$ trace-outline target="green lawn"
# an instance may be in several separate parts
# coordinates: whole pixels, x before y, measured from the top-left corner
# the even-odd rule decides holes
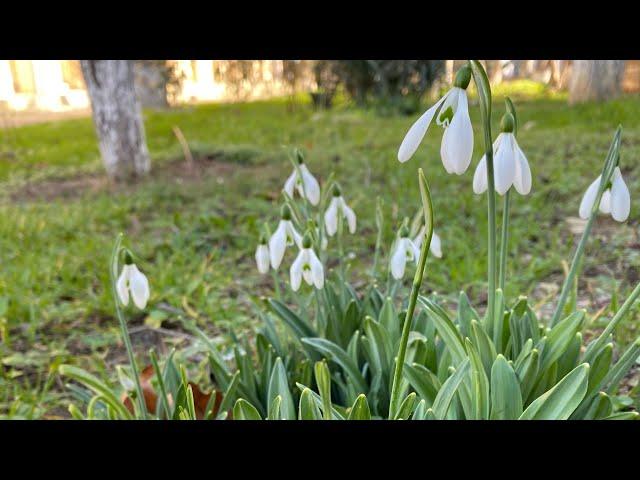
[[[396,159],[397,148],[414,117],[384,116],[343,104],[329,112],[315,112],[305,101],[278,100],[245,104],[186,107],[164,112],[145,112],[145,126],[155,174],[135,186],[106,186],[90,118],[21,127],[2,132],[0,230],[3,274],[0,278],[0,355],[3,365],[0,381],[0,415],[18,402],[39,407],[29,415],[64,415],[67,394],[59,378],[48,373],[60,362],[75,362],[107,375],[121,350],[108,287],[108,259],[116,234],[122,230],[150,279],[152,294],[146,313],[131,321],[180,332],[179,316],[193,317],[210,332],[245,334],[255,320],[248,294],[269,294],[271,278],[258,276],[253,259],[259,229],[265,220],[275,228],[278,214],[277,195],[291,169],[286,149],[296,146],[306,150],[308,167],[322,181],[333,171],[358,217],[358,233],[347,240],[347,249],[355,254],[352,275],[358,275],[371,264],[375,237],[375,197],[384,199],[386,246],[404,216],[413,216],[419,205],[416,170],[423,167],[432,187],[437,231],[442,239],[443,259],[429,262],[425,286],[452,301],[463,288],[482,309],[486,275],[486,200],[471,193],[473,170],[482,152],[478,106],[471,103],[472,119],[475,129],[475,161],[464,176],[447,176],[439,158],[441,130],[433,128],[412,160],[401,166]],[[494,132],[503,110],[500,94],[513,94],[521,125],[518,141],[528,157],[533,175],[533,191],[529,197],[514,196],[507,294],[512,299],[520,293],[533,294],[542,307],[562,278],[562,260],[569,260],[576,237],[565,219],[576,216],[582,193],[598,174],[617,124],[624,125],[621,167],[632,196],[631,219],[623,226],[601,216],[596,225],[580,283],[580,299],[592,314],[628,292],[640,278],[637,200],[640,183],[640,97],[629,97],[605,103],[568,107],[564,97],[531,84],[499,87],[494,103]],[[175,124],[181,128],[196,156],[209,156],[201,175],[188,175],[180,161],[181,151],[171,129]],[[637,313],[626,325],[619,340],[624,343],[637,336]]]

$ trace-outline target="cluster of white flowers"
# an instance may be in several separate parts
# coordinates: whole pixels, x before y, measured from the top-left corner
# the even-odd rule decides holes
[[[281,218],[277,228],[268,241],[262,236],[255,253],[256,264],[260,273],[265,274],[269,272],[269,267],[278,270],[282,262],[287,247],[296,245],[300,251],[290,268],[290,280],[291,286],[294,291],[298,290],[303,279],[309,285],[321,290],[324,285],[324,267],[312,247],[312,238],[309,231],[303,236],[296,229],[292,220],[292,213],[288,205],[283,205],[281,212]],[[324,224],[327,237],[321,234],[320,230],[317,226],[314,230],[317,238],[321,239],[321,249],[325,250],[328,244],[327,235],[331,237],[336,234],[340,219],[346,221],[350,233],[356,233],[356,215],[343,198],[339,186],[334,184],[332,192],[332,198],[324,214]],[[311,173],[303,161],[301,156],[297,156],[298,163],[286,181],[283,190],[292,198],[296,192],[312,205],[317,206],[320,202],[321,195],[319,182]]]
[[[469,116],[466,89],[470,81],[470,68],[466,66],[461,68],[456,77],[454,87],[420,117],[410,128],[400,146],[398,153],[398,161],[405,162],[411,158],[422,141],[434,118],[437,124],[444,128],[440,152],[443,165],[448,173],[463,174],[470,165],[473,148],[473,132]],[[528,161],[518,144],[514,133],[514,117],[508,112],[503,118],[501,125],[502,132],[498,135],[493,145],[494,157],[494,179],[495,191],[502,196],[513,186],[520,195],[530,194],[532,183],[532,176]],[[603,213],[610,214],[616,220],[622,222],[628,218],[630,210],[630,195],[619,168],[616,167],[610,183],[602,196],[599,209]],[[601,175],[586,190],[579,208],[580,217],[588,219],[600,187]],[[483,194],[488,189],[486,156],[483,155],[476,168],[473,180],[473,191],[477,194]]]

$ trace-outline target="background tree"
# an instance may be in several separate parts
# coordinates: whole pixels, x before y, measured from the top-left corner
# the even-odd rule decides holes
[[[593,100],[603,100],[612,98],[618,95],[621,91],[621,83],[624,72],[625,61],[621,60],[575,60],[573,64],[572,72],[569,84],[569,103],[575,103]]]
[[[100,151],[108,175],[117,180],[124,180],[139,177],[147,173],[151,169],[140,105],[136,95],[134,83],[134,62],[123,60],[81,60],[81,66],[91,102],[94,123],[99,142]]]

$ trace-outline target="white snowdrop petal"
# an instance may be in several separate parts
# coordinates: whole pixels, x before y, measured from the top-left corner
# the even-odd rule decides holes
[[[129,292],[128,288],[129,272],[129,265],[124,265],[122,269],[121,273],[117,280],[116,285],[116,289],[120,300],[124,306],[127,306],[129,302]]]
[[[140,309],[144,309],[148,301],[150,295],[149,284],[146,276],[141,272],[138,269],[135,265],[132,265],[129,282],[131,294],[134,304]]]
[[[516,170],[514,180],[514,186],[517,192],[522,195],[526,195],[531,192],[532,178],[528,161],[522,150],[520,148],[515,139],[514,139],[516,162]]]
[[[409,239],[407,239],[407,247],[411,250],[413,259],[417,265],[419,260],[420,254],[420,249]]]
[[[399,280],[403,278],[405,270],[406,260],[406,250],[401,238],[397,243],[395,251],[391,259],[390,266],[392,275],[394,278]]]
[[[458,107],[458,103],[460,94],[463,90],[458,87],[452,87],[443,98],[444,98],[444,102],[443,102],[436,120],[437,125],[442,126],[451,119],[447,119],[443,120],[441,118],[442,114],[446,112],[450,108],[454,115]]]
[[[442,257],[441,245],[441,241],[439,236],[434,232],[433,231],[430,247],[430,251],[435,257],[440,258]]]
[[[311,204],[315,206],[319,204],[320,198],[320,187],[318,182],[314,176],[310,172],[305,164],[301,164],[300,167],[304,185],[304,189],[307,198]]]
[[[292,173],[288,178],[285,183],[284,188],[283,190],[291,197],[293,197],[294,193],[294,188],[296,184],[297,175],[297,171],[295,169]]]
[[[423,240],[425,235],[426,226],[423,225],[416,236],[413,240],[413,242],[418,249],[420,249]]]
[[[293,291],[297,291],[300,287],[302,279],[303,267],[305,256],[302,249],[292,264],[290,268],[290,279],[291,287]]]
[[[513,137],[510,133],[511,136],[502,141],[496,154],[495,158],[494,173],[495,189],[500,195],[504,195],[513,184],[515,173],[515,158],[513,144]]]
[[[403,140],[399,148],[398,155],[398,160],[401,162],[405,162],[411,158],[417,149],[425,135],[429,127],[438,108],[446,98],[448,94],[444,96],[435,104],[422,115],[418,119],[410,128]]]
[[[599,177],[588,187],[583,196],[579,209],[579,216],[583,219],[587,219],[590,214],[596,199],[601,180],[601,176],[597,176]]]
[[[346,218],[350,234],[354,234],[356,230],[356,217],[355,213],[346,203],[343,199],[341,199],[342,209],[343,214]]]
[[[272,268],[277,271],[282,261],[286,247],[286,225],[284,220],[281,220],[276,230],[269,240],[269,246],[268,246]]]
[[[461,90],[458,96],[458,104],[450,125],[447,127],[443,136],[443,143],[444,147],[440,150],[445,150],[448,164],[450,170],[459,175],[464,174],[470,165],[473,149],[473,132],[469,116],[466,92]]]
[[[311,250],[309,255],[310,259],[311,270],[313,282],[314,286],[318,289],[322,289],[324,285],[324,271],[323,266],[316,254]]]
[[[623,179],[620,171],[617,166],[614,174],[611,191],[611,215],[616,221],[621,222],[627,220],[630,212],[630,193]]]
[[[611,190],[607,190],[603,192],[603,193],[599,207],[600,212],[607,214],[611,213]]]
[[[475,194],[480,194],[484,193],[487,189],[487,183],[488,185],[487,176],[486,156],[483,156],[477,166],[474,174],[473,183],[473,190]]]
[[[337,232],[338,222],[338,211],[337,198],[333,197],[328,208],[325,213],[324,219],[325,223],[325,228],[329,236],[333,236]]]
[[[258,270],[262,275],[268,273],[270,266],[270,258],[268,246],[264,244],[259,244],[256,250],[255,257]]]

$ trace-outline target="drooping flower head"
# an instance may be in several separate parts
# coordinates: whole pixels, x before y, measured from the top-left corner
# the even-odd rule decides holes
[[[599,207],[600,212],[611,215],[613,219],[619,222],[623,222],[627,220],[630,212],[630,194],[622,176],[620,168],[616,166],[610,181],[602,195]],[[581,218],[588,219],[596,199],[597,195],[602,179],[602,174],[586,189],[579,208],[579,214]]]
[[[256,250],[255,254],[255,258],[258,270],[261,274],[265,274],[269,272],[270,264],[270,258],[269,249],[267,243],[267,239],[263,233],[260,237],[260,242]]]
[[[440,154],[443,164],[448,173],[461,175],[467,170],[470,164],[473,150],[473,132],[468,111],[468,103],[466,90],[470,82],[471,76],[470,66],[465,65],[457,73],[454,85],[441,99],[428,110],[411,126],[399,148],[398,157],[399,162],[405,162],[411,158],[420,144],[435,117],[436,123],[445,129],[442,139]]]
[[[296,151],[296,157],[297,165],[286,181],[283,189],[292,199],[296,190],[301,197],[306,197],[309,202],[316,207],[320,201],[320,189],[318,181],[315,178],[310,172],[304,162],[304,157],[300,151]]]
[[[393,253],[391,256],[390,265],[391,272],[393,277],[398,280],[402,279],[404,275],[407,261],[414,260],[417,265],[420,254],[419,249],[409,237],[409,230],[404,224],[400,229]]]
[[[511,113],[507,113],[502,117],[501,127],[502,131],[493,143],[494,159],[494,177],[495,191],[502,196],[513,186],[517,192],[525,196],[531,191],[532,177],[528,161],[518,144],[514,132],[514,125],[515,121]],[[473,180],[473,189],[476,194],[484,193],[488,188],[486,155],[483,155],[476,168]]]
[[[430,252],[437,258],[442,258],[441,240],[434,230],[432,233],[432,238],[429,247]],[[413,240],[414,244],[419,251],[423,240],[424,239],[426,227],[423,225],[418,234]]]
[[[302,238],[293,225],[292,220],[292,214],[289,206],[284,205],[281,210],[281,219],[276,230],[270,238],[268,248],[272,268],[278,269],[282,261],[287,246],[291,246],[295,244],[300,247]]]
[[[308,231],[302,240],[301,248],[297,257],[291,266],[290,271],[291,288],[296,292],[300,287],[302,279],[309,285],[321,290],[324,285],[324,269],[322,264],[312,248],[312,241],[311,236]]]
[[[338,226],[339,214],[347,221],[350,234],[354,234],[356,230],[356,216],[354,212],[346,203],[342,196],[341,189],[337,183],[333,185],[332,194],[332,198],[324,216],[326,230],[328,235],[332,236],[337,232]]]
[[[116,289],[120,300],[125,307],[129,302],[130,294],[136,307],[142,310],[146,307],[150,294],[148,279],[138,268],[134,263],[130,252],[125,249],[124,264],[121,273],[116,283]]]

